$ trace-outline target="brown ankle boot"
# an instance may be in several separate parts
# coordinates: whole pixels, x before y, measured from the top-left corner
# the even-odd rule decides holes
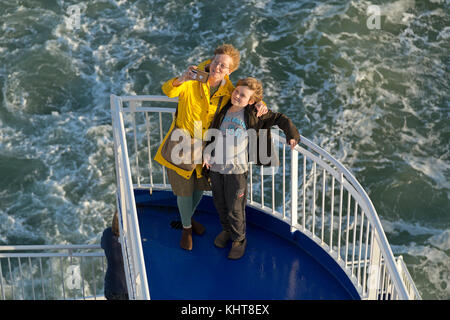
[[[230,232],[222,230],[219,234],[215,239],[214,242],[215,246],[216,246],[220,248],[225,248],[227,245],[228,241],[229,241],[231,236]]]
[[[245,239],[241,241],[233,241],[231,250],[230,251],[228,257],[229,259],[233,259],[234,260],[239,259],[244,255],[247,243],[247,240]]]
[[[191,218],[191,223],[193,232],[198,235],[202,235],[205,231],[205,230],[204,226],[200,223]]]
[[[192,235],[192,228],[183,228],[180,243],[180,247],[186,250],[192,250],[193,246]]]

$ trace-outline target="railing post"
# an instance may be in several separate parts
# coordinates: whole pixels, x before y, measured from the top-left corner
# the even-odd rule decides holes
[[[368,300],[377,300],[379,292],[380,286],[380,278],[381,252],[375,235],[372,236],[371,250],[369,266],[369,276],[367,285],[368,287]]]
[[[130,101],[130,107],[132,119],[133,132],[134,140],[134,149],[135,155],[137,183],[137,184],[139,188],[141,184],[140,181],[141,180],[140,173],[139,161],[138,144],[137,137],[136,116],[136,112],[137,102],[135,101]]]
[[[291,232],[295,232],[295,227],[298,223],[298,151],[295,149],[291,151]]]

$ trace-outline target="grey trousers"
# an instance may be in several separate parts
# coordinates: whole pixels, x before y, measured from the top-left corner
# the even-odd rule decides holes
[[[224,231],[230,232],[232,241],[241,241],[245,239],[246,229],[246,217],[245,210],[247,199],[247,172],[242,174],[221,174],[210,170],[210,178],[214,204],[219,214],[220,222]]]

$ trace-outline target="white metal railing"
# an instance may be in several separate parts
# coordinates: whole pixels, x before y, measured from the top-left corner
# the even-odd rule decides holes
[[[99,245],[20,245],[16,246],[0,246],[0,300],[22,300],[85,299],[104,299],[104,277],[106,269],[104,252]]]
[[[249,171],[249,205],[260,209],[289,224],[293,233],[298,230],[306,235],[319,245],[332,257],[348,276],[363,299],[421,299],[405,265],[396,262],[375,209],[369,197],[353,175],[338,161],[327,152],[303,136],[300,143],[292,152],[282,138],[274,131],[272,135],[280,147],[280,167],[262,167],[250,164]],[[169,189],[164,168],[153,160],[154,156],[166,133],[174,116],[175,108],[155,106],[155,103],[176,103],[177,99],[170,99],[164,96],[126,96],[120,97],[112,95],[111,100],[115,140],[116,166],[119,158],[118,183],[122,208],[126,208],[127,220],[134,220],[136,215],[133,188],[148,189],[151,193],[154,188]],[[124,225],[124,234],[135,234],[129,241],[140,245],[138,223]],[[143,252],[139,251],[138,256],[129,261],[137,261]],[[138,253],[130,248],[129,255]],[[152,102],[153,106],[142,106],[148,102]],[[130,107],[124,107],[122,103],[128,103]],[[129,268],[142,268],[138,265]],[[134,150],[130,155],[127,150]]]
[[[422,299],[420,294],[416,287],[412,278],[403,260],[403,256],[399,256],[398,258],[397,256],[397,266],[402,277],[402,279],[405,284],[408,294],[408,296],[412,299],[420,300]]]
[[[130,299],[150,299],[147,278],[147,273],[144,260],[136,210],[130,166],[128,158],[128,151],[126,137],[123,120],[122,101],[111,95],[111,103],[112,123],[115,151],[115,156],[117,183],[117,206],[119,210],[120,239],[124,261],[124,267],[127,280],[128,290]]]

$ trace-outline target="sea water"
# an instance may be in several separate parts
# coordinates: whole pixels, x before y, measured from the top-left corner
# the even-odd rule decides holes
[[[286,113],[300,129],[301,133],[325,149],[351,170],[372,199],[395,255],[402,255],[423,298],[428,299],[450,299],[450,107],[449,103],[450,23],[448,0],[358,0],[350,1],[314,0],[152,1],[96,0],[92,1],[36,0],[0,0],[0,244],[61,244],[99,243],[102,230],[110,225],[115,206],[115,173],[109,95],[162,94],[161,85],[166,80],[182,73],[189,65],[196,64],[212,56],[214,48],[223,43],[231,43],[241,51],[241,67],[230,76],[234,83],[241,77],[252,76],[263,80],[268,108]]]

